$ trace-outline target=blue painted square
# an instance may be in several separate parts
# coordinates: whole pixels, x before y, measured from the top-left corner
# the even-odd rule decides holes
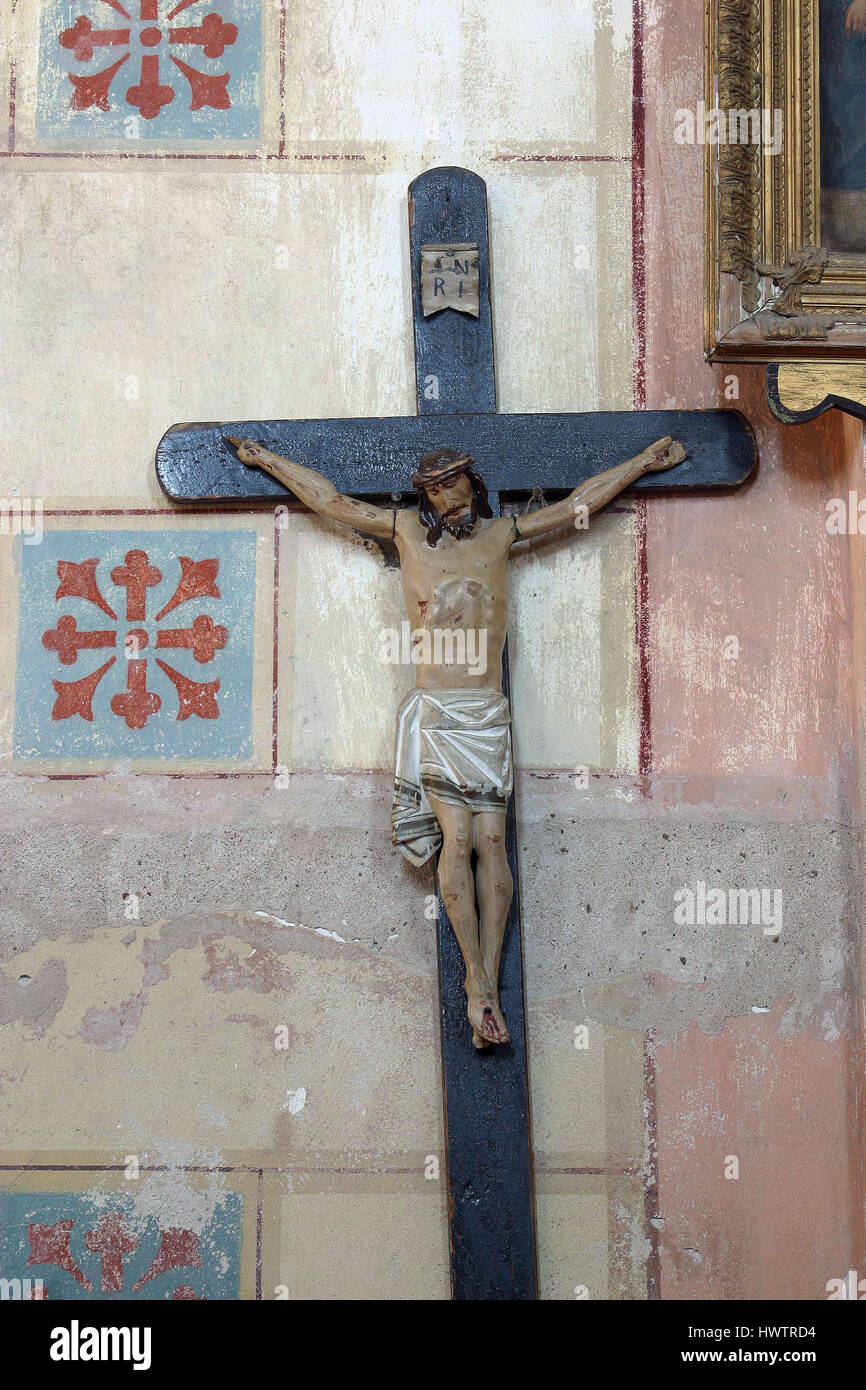
[[[154,1300],[180,1298],[239,1300],[243,1198],[237,1193],[224,1193],[201,1231],[185,1231],[169,1225],[164,1231],[155,1217],[137,1213],[133,1196],[67,1192],[12,1192],[0,1194],[0,1279],[41,1282],[49,1300]],[[21,1297],[22,1293],[14,1284],[4,1296]],[[23,1283],[23,1297],[33,1296]]]
[[[17,541],[20,582],[16,688],[15,755],[20,758],[200,760],[245,760],[251,758],[256,576],[256,534],[248,529],[194,531],[47,530],[38,546]],[[143,617],[127,617],[130,584],[116,582],[138,564],[147,569],[141,595]],[[166,606],[185,592],[193,593],[164,613]],[[130,567],[129,556],[144,556]]]
[[[40,139],[121,142],[132,152],[137,142],[209,141],[255,141],[259,138],[262,52],[262,0],[43,0],[36,132]]]

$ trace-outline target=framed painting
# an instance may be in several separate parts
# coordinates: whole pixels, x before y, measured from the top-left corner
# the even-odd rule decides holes
[[[695,115],[695,136],[706,144],[706,352],[709,359],[834,365],[834,370],[866,355],[866,0],[709,0],[707,11],[707,54],[704,105]],[[823,378],[810,373],[811,392],[822,400]]]

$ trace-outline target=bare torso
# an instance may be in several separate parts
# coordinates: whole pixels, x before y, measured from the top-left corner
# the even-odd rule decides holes
[[[458,539],[445,530],[435,547],[427,545],[425,529],[414,509],[397,511],[395,538],[400,556],[404,599],[417,659],[416,686],[427,689],[468,688],[501,689],[501,663],[507,628],[508,600],[508,553],[515,534],[511,518],[478,519],[471,535]]]

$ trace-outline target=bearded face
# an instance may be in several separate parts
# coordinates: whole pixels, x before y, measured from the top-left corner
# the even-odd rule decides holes
[[[446,516],[443,520],[443,528],[456,538],[460,539],[470,535],[474,528],[477,520],[477,513],[473,501],[469,507],[456,515]]]
[[[466,538],[473,532],[479,516],[491,516],[492,512],[487,501],[485,488],[479,477],[470,471],[465,471],[439,481],[425,485],[419,503],[419,516],[428,529],[427,542],[434,547],[444,530],[458,539]]]

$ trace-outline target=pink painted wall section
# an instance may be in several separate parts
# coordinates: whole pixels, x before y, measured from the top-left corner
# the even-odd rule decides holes
[[[651,603],[648,628],[651,717],[651,770],[690,778],[682,792],[688,801],[705,799],[708,779],[723,779],[729,796],[747,778],[761,803],[790,780],[817,779],[821,786],[809,788],[809,809],[834,809],[850,762],[853,733],[848,538],[826,534],[826,501],[846,494],[847,471],[839,419],[834,415],[795,430],[771,421],[763,398],[764,380],[761,368],[739,369],[741,405],[757,430],[760,453],[759,473],[747,490],[734,496],[647,506],[647,563]],[[681,382],[676,404],[697,403]]]
[[[780,1011],[731,1020],[720,1035],[708,1039],[694,1024],[686,1034],[656,1051],[656,1107],[660,1147],[659,1185],[661,1296],[666,1299],[733,1299],[810,1300],[826,1298],[828,1280],[844,1277],[849,1268],[857,1170],[855,1147],[839,1129],[839,1119],[848,1109],[853,1075],[843,1064],[845,1049],[829,1046],[806,1033],[779,1038]]]
[[[862,681],[853,660],[862,650],[862,620],[853,598],[864,561],[845,536],[827,535],[826,503],[863,479],[860,430],[836,411],[805,427],[782,427],[768,413],[763,367],[710,366],[703,362],[703,148],[674,143],[674,113],[703,97],[703,6],[649,0],[644,14],[646,398],[648,408],[737,405],[756,427],[761,461],[757,479],[735,496],[650,504],[646,507],[644,659],[647,682],[644,752],[645,788],[662,813],[690,808],[695,817],[729,811],[735,836],[738,816],[767,814],[772,821],[853,821],[859,803],[856,775]],[[856,1119],[861,1055],[858,1039],[810,1025],[783,1037],[783,997],[766,1013],[731,1016],[718,1036],[706,1037],[696,1026],[656,1047],[660,1289],[662,1298],[823,1298],[828,1280],[845,1274],[860,1247],[859,1131]],[[740,1178],[725,1178],[725,1156],[738,1157]],[[857,970],[843,1001],[853,1019]],[[739,643],[738,659],[725,659],[725,643],[732,637]],[[737,378],[739,398],[725,398],[731,377]]]
[[[835,804],[844,746],[853,738],[847,539],[826,534],[826,502],[846,489],[845,420],[835,412],[808,426],[781,427],[766,406],[765,370],[758,366],[710,366],[703,362],[703,148],[674,142],[674,111],[695,105],[702,95],[703,10],[652,0],[647,12],[644,85],[647,124],[646,193],[647,404],[651,408],[735,405],[746,413],[758,434],[760,472],[745,494],[647,507],[647,550],[651,604],[648,634],[652,691],[651,766],[656,773],[685,773],[693,777],[816,778],[824,780],[828,806]],[[739,640],[740,659],[725,660],[724,645],[728,635]],[[725,400],[726,379],[738,380],[739,400]]]

